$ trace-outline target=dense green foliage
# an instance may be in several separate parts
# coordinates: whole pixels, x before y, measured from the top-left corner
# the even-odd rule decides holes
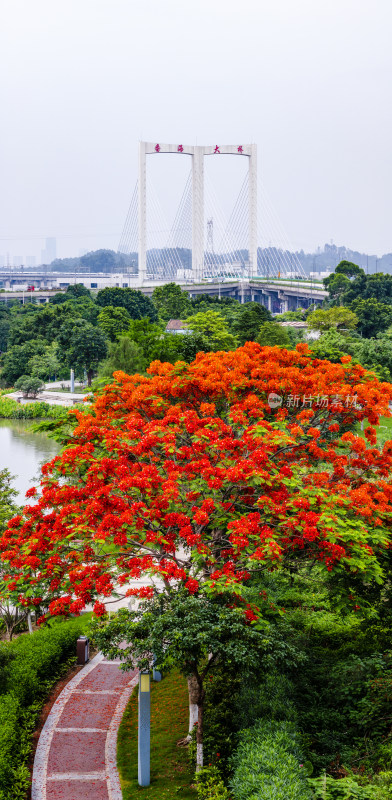
[[[247,341],[255,341],[264,322],[271,321],[272,317],[269,311],[263,306],[258,303],[250,302],[241,306],[237,316],[233,321],[232,326],[232,330],[241,346]]]
[[[174,283],[170,283],[160,287],[156,287],[153,292],[152,299],[160,317],[166,322],[171,319],[182,319],[187,317],[191,313],[192,305],[188,293],[182,290],[181,287]]]
[[[263,346],[272,346],[276,345],[288,348],[290,349],[290,337],[287,328],[280,326],[275,320],[270,322],[265,322],[261,325],[256,341]]]
[[[278,654],[271,638],[271,630],[280,630],[280,640],[293,647],[292,656],[261,664],[256,676],[244,671],[232,673],[223,666],[214,670],[208,685],[205,714],[205,740],[206,762],[220,768],[215,781],[222,775],[232,788],[234,800],[260,800],[291,797],[336,800],[388,800],[392,784],[392,651],[390,647],[392,624],[392,604],[389,584],[379,590],[368,587],[368,613],[359,609],[344,615],[333,609],[336,604],[334,581],[322,581],[317,570],[313,568],[296,577],[272,576],[263,587],[271,609],[265,612],[272,626],[268,632],[272,653]]]
[[[61,406],[57,406],[42,402],[35,402],[22,404],[6,396],[0,397],[0,419],[38,419],[47,418],[57,420],[64,420],[68,414],[68,409]]]
[[[109,306],[125,308],[132,319],[140,319],[147,316],[152,321],[157,321],[157,312],[155,307],[151,300],[140,291],[129,288],[124,289],[107,287],[98,292],[96,300],[98,306],[104,307]]]
[[[336,268],[334,273],[324,279],[324,283],[329,292],[329,300],[325,309],[319,309],[308,316],[310,327],[321,330],[322,334],[318,340],[309,343],[315,358],[326,359],[337,362],[347,354],[365,367],[374,371],[381,380],[390,381],[392,377],[391,366],[391,338],[389,329],[392,325],[392,275],[380,273],[366,275],[363,269],[350,262],[342,261]],[[343,323],[336,324],[340,317]]]
[[[343,330],[354,329],[358,323],[358,318],[355,313],[349,309],[340,306],[338,307],[333,307],[326,310],[318,309],[309,314],[308,319],[308,326],[310,329],[314,329],[324,332],[322,331],[345,329]]]
[[[31,737],[41,705],[53,684],[75,660],[76,639],[85,630],[83,618],[65,622],[59,622],[44,630],[38,631],[31,635],[22,636],[10,644],[0,643],[0,800],[24,800],[30,781],[30,777],[27,762],[31,749]]]
[[[12,386],[23,375],[44,381],[69,378],[69,369],[73,368],[78,378],[87,377],[89,385],[95,372],[108,377],[117,369],[131,372],[136,370],[145,371],[153,360],[191,362],[199,352],[233,349],[243,342],[257,339],[263,323],[271,321],[271,315],[262,305],[253,302],[242,304],[232,298],[203,295],[191,299],[188,293],[173,283],[154,289],[152,300],[141,292],[130,288],[108,287],[93,294],[80,283],[68,287],[66,292],[53,295],[49,304],[42,307],[31,303],[21,306],[15,305],[1,309],[0,326],[0,342],[3,352],[0,364],[2,385]],[[182,319],[187,322],[188,335],[177,335],[165,330],[168,319]],[[280,337],[289,347],[295,345],[296,337],[284,331]],[[275,344],[276,330],[276,325],[267,336],[268,344]],[[133,344],[125,344],[125,337]]]
[[[252,727],[241,732],[239,745],[233,757],[233,776],[230,783],[235,800],[310,800],[311,795],[306,783],[306,777],[302,762],[303,756],[299,734],[293,722],[278,722],[267,720],[261,720]]]

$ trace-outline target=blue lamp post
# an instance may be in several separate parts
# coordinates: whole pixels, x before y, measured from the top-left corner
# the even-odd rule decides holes
[[[139,699],[138,722],[138,782],[140,786],[150,786],[150,671],[141,671],[139,674]]]

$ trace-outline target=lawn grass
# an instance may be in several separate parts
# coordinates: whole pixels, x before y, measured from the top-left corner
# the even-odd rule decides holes
[[[385,442],[392,439],[392,417],[381,416],[379,424],[376,428],[377,432],[377,444],[382,447],[385,443]],[[364,430],[362,431],[359,422],[355,428],[355,433],[364,438],[364,432],[369,424],[366,419],[364,425]]]
[[[137,736],[138,712],[138,692],[136,687],[131,697],[120,725],[117,750],[117,762],[120,776],[123,800],[132,800],[136,798],[150,800],[168,800],[173,797],[182,800],[196,800],[196,791],[191,787],[194,777],[189,761],[187,748],[177,747],[177,741],[186,736],[188,727],[188,694],[186,681],[178,672],[174,671],[157,683],[151,683],[151,786],[141,788],[138,784],[138,767]]]

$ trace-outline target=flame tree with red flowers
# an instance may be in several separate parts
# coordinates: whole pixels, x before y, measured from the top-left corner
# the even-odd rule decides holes
[[[50,615],[77,614],[93,601],[96,616],[105,614],[105,603],[115,592],[148,598],[154,592],[147,578],[156,579],[167,599],[183,591],[194,597],[233,595],[232,612],[256,628],[260,610],[246,601],[246,583],[255,572],[314,563],[327,572],[358,575],[382,582],[379,554],[388,547],[388,529],[392,505],[392,441],[380,451],[376,445],[376,428],[380,415],[387,415],[392,389],[346,357],[338,364],[312,359],[305,344],[292,351],[249,343],[235,351],[201,354],[190,365],[153,363],[147,376],[115,373],[114,381],[85,413],[74,411],[76,425],[64,451],[43,468],[40,494],[11,521],[0,541],[1,555],[8,569],[7,592],[23,606],[44,605]],[[354,432],[357,422],[369,420],[364,439]],[[143,587],[131,585],[135,579],[147,579]]]

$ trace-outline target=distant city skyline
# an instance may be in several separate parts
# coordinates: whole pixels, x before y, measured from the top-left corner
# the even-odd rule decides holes
[[[379,271],[387,272],[392,274],[392,252],[380,255],[356,251],[343,245],[339,246],[330,241],[312,251],[296,251],[289,248],[276,248],[271,245],[259,249],[258,257],[259,273],[268,275],[267,263],[271,263],[271,267],[285,271],[295,271],[295,263],[300,264],[307,274],[315,274],[328,270],[333,270],[341,259],[349,259],[360,265],[366,272],[371,273]],[[46,266],[51,263],[31,255],[23,256],[19,255],[11,256],[8,252],[7,256],[0,254],[0,268],[9,269],[10,273],[19,268],[35,268],[39,270],[41,266]],[[65,263],[69,258],[76,265],[83,256],[90,252],[94,253],[101,249],[110,250],[110,248],[98,248],[92,251],[84,249],[65,258]],[[46,248],[40,251],[42,256],[48,255],[51,246],[52,252],[56,252],[57,241],[52,237],[46,237]],[[121,253],[119,253],[120,260],[119,265],[108,268],[109,272],[121,272]],[[136,266],[137,261],[132,259],[125,263]],[[165,260],[165,247],[162,251],[163,264]],[[184,256],[185,260],[190,262],[191,256]],[[93,267],[86,266],[87,270],[95,271]],[[294,256],[298,258],[297,262],[293,260]],[[186,254],[187,248],[182,248]],[[215,251],[217,256],[220,251]],[[73,267],[69,266],[72,272]],[[100,266],[98,272],[102,270]]]

